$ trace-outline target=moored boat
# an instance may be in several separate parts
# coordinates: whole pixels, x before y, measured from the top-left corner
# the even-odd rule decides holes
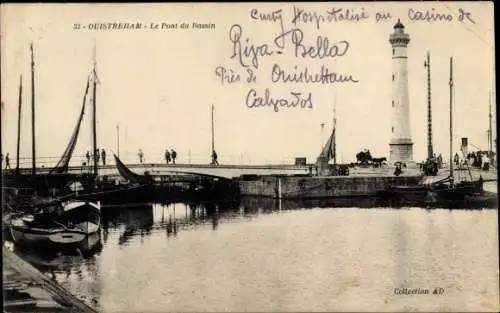
[[[486,195],[483,189],[481,180],[477,181],[464,181],[455,183],[448,178],[439,182],[428,184],[421,184],[413,186],[389,186],[384,190],[377,193],[379,199],[383,200],[391,204],[402,205],[416,205],[451,206],[470,205],[474,204],[483,205],[488,205],[491,201],[491,195]]]
[[[81,243],[89,235],[99,231],[101,222],[101,213],[100,204],[96,203],[79,201],[72,201],[63,205],[58,202],[41,209],[41,212],[33,214],[26,214],[11,220],[10,225],[11,234],[13,241],[17,244],[60,244],[64,245]]]
[[[453,141],[452,122],[452,111],[453,105],[452,96],[453,84],[452,59],[450,59],[450,145],[449,176],[439,181],[430,183],[422,183],[412,186],[389,186],[384,190],[377,193],[379,199],[390,204],[403,205],[424,205],[436,207],[449,207],[456,208],[465,207],[476,208],[497,207],[498,198],[497,194],[484,191],[483,186],[483,180],[481,176],[476,180],[472,180],[472,175],[469,169],[470,181],[455,181],[453,171],[453,162],[452,158],[453,154],[452,145]]]
[[[117,185],[103,186],[96,188],[73,194],[66,195],[65,198],[69,198],[81,201],[99,201],[104,204],[138,203],[151,202],[152,200],[152,187],[147,184],[131,184],[115,186]]]
[[[15,246],[13,250],[20,257],[42,271],[58,269],[62,269],[70,265],[85,263],[85,260],[102,251],[102,244],[100,231],[87,236],[83,241],[77,244],[69,246],[63,246],[59,245],[47,247],[46,245],[41,246],[35,245],[31,245]]]

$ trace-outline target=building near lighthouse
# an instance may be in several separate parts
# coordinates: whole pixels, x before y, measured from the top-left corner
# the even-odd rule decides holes
[[[389,143],[390,149],[390,154],[389,159],[391,165],[399,161],[407,164],[414,163],[413,156],[413,144],[411,136],[410,119],[409,95],[408,80],[408,69],[407,48],[410,41],[409,35],[404,32],[404,25],[398,20],[394,27],[394,32],[390,35],[389,40],[392,47],[392,78],[391,138]]]

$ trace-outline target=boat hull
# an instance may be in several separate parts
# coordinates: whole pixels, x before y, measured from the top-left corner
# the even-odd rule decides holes
[[[77,244],[73,245],[53,245],[49,246],[43,245],[16,245],[14,251],[18,255],[31,264],[42,270],[51,270],[59,268],[69,263],[75,264],[84,263],[89,257],[102,250],[101,234],[98,232],[87,236],[84,240]]]
[[[86,234],[82,232],[68,231],[63,231],[65,232],[61,232],[53,234],[49,236],[49,241],[58,244],[72,244],[79,243],[83,241],[87,235],[88,234]]]
[[[39,231],[35,231],[28,229],[23,229],[15,227],[11,227],[11,234],[13,241],[17,244],[23,245],[38,244],[76,244],[81,242],[85,239],[88,234],[82,231],[72,230]]]
[[[430,186],[432,185],[410,186],[391,186],[377,194],[379,200],[383,201],[391,205],[408,205],[442,207],[486,208],[493,207],[497,204],[497,198],[496,194],[490,193],[483,191],[480,182],[470,182],[466,183],[460,183],[451,188],[445,185]]]
[[[10,230],[12,239],[16,244],[46,244],[50,243],[49,238],[50,234],[48,233],[32,233],[17,229],[11,226]]]
[[[65,229],[43,230],[36,230],[24,227],[19,227],[11,225],[11,237],[16,244],[73,244],[80,243],[86,239],[90,235],[97,233],[99,230],[99,225],[89,222],[87,230],[75,229]]]
[[[153,196],[152,187],[148,185],[140,185],[134,186],[119,187],[107,190],[99,190],[87,192],[82,193],[74,195],[73,199],[77,200],[92,201],[99,201],[105,204],[137,203],[152,202]]]

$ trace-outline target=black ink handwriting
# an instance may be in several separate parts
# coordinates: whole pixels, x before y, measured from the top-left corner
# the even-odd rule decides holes
[[[279,64],[274,64],[271,71],[271,81],[274,83],[307,83],[305,84],[314,83],[322,84],[345,83],[355,83],[360,82],[350,74],[343,75],[335,72],[330,72],[330,70],[324,65],[321,66],[321,70],[319,72],[311,73],[307,67],[300,70],[295,65],[293,71],[285,71]]]
[[[425,21],[429,22],[440,21],[451,21],[453,20],[453,16],[451,14],[447,13],[442,13],[436,12],[434,8],[430,9],[432,10],[418,11],[411,8],[408,11],[408,18],[412,21]]]
[[[249,67],[251,64],[256,70],[259,65],[259,57],[272,56],[274,53],[267,44],[257,45],[256,46],[250,43],[250,39],[246,38],[242,44],[242,28],[239,24],[234,24],[231,28],[229,33],[230,39],[233,44],[233,53],[230,58],[237,58],[240,63],[243,67]],[[250,65],[249,61],[250,58]]]
[[[241,81],[240,80],[240,75],[235,72],[231,69],[229,69],[229,70],[222,66],[218,66],[215,71],[216,76],[220,78],[220,83],[223,84],[230,84]]]
[[[463,22],[465,18],[466,19],[470,22],[474,24],[475,24],[475,22],[472,18],[472,14],[468,12],[465,12],[461,7],[459,10],[459,18],[458,18],[460,22]]]
[[[325,13],[309,12],[294,6],[293,11],[292,23],[295,27],[299,23],[313,23],[318,30],[321,24],[326,22],[330,23],[332,22],[351,21],[355,22],[365,20],[369,18],[369,14],[362,8],[360,12],[357,12],[351,9],[333,8]]]
[[[246,83],[255,83],[256,81],[256,77],[252,69],[251,68],[247,68],[247,72],[248,76],[246,81],[248,82]]]
[[[256,9],[252,9],[250,15],[253,20],[277,22],[278,21],[282,22],[283,21],[282,14],[282,9],[276,10],[269,13],[262,13],[260,12]]]
[[[279,22],[281,34],[282,33],[284,32],[284,25],[282,12],[283,12],[281,9],[272,11],[273,12],[267,13],[262,13],[260,12],[256,9],[252,9],[250,15],[253,20],[262,21]],[[280,48],[280,49],[284,49],[285,45],[285,42],[283,37],[281,42],[277,41],[275,41],[276,46]]]
[[[310,46],[303,44],[304,34],[299,28],[295,28],[281,34],[276,37],[275,41],[281,37],[285,37],[290,34],[294,49],[295,57],[298,57],[316,59],[316,58],[321,59],[329,57],[329,58],[342,57],[348,52],[349,48],[349,42],[344,40],[340,41],[336,43],[330,43],[328,37],[320,36],[316,36],[316,45]]]
[[[284,107],[288,108],[293,107],[308,108],[313,109],[312,94],[310,91],[307,95],[300,92],[290,92],[291,98],[275,98],[271,97],[270,90],[266,88],[265,91],[264,96],[258,96],[256,89],[251,89],[247,94],[246,101],[246,105],[248,108],[252,108],[269,106],[273,108],[275,112],[278,112],[280,107]]]

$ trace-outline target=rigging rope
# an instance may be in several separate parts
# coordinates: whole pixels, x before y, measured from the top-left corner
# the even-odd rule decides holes
[[[54,168],[48,174],[57,174],[66,173],[68,170],[68,166],[77,142],[79,132],[82,120],[84,115],[87,97],[89,86],[90,79],[88,79],[85,91],[82,108],[76,125],[69,143],[64,152],[61,158]]]

